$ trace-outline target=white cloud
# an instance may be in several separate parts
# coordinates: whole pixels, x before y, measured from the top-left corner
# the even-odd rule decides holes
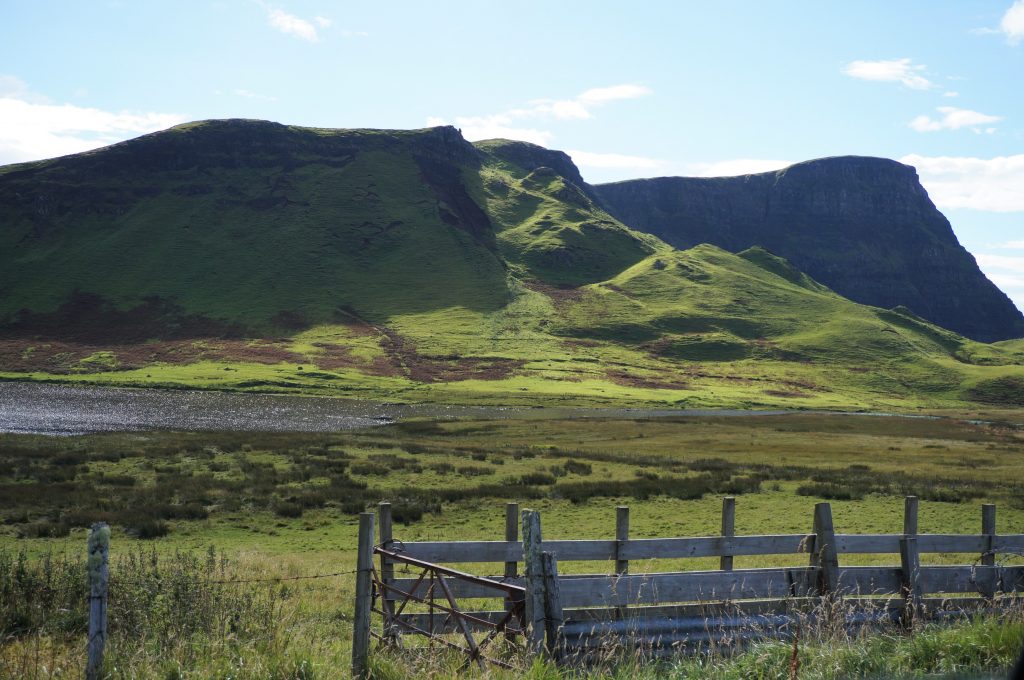
[[[1007,294],[1019,309],[1024,310],[1024,257],[1007,256],[988,253],[975,253],[975,258],[979,266],[988,278],[997,286]],[[1024,242],[1019,242],[1023,247]]]
[[[1024,275],[1024,257],[1017,257],[997,255],[985,253],[982,253],[975,256],[979,264],[989,268],[1007,270],[1019,274]]]
[[[433,127],[451,124],[459,128],[463,136],[470,141],[500,138],[525,141],[544,146],[550,142],[554,136],[551,132],[533,128],[517,127],[513,125],[514,117],[504,114],[498,114],[490,116],[464,116],[456,117],[451,123],[442,117],[431,116],[427,118],[427,125]]]
[[[953,91],[946,91],[948,92],[944,92],[942,96],[948,98],[954,98],[959,97],[959,92]]]
[[[330,27],[333,23],[331,19],[321,16],[315,16],[314,19],[315,23],[321,28],[325,29]]]
[[[941,208],[965,208],[995,212],[1015,212],[1024,210],[1024,154],[987,159],[964,157],[929,157],[917,155],[908,155],[898,160],[903,163],[914,166],[918,171],[922,182],[934,202]]]
[[[1016,241],[1010,241],[1005,243],[1000,246],[1000,248],[1005,249],[1024,249],[1024,240],[1020,240]]]
[[[27,84],[19,78],[11,75],[4,75],[0,74],[0,97],[15,99],[37,104],[46,104],[51,103],[49,98],[37,93],[31,91]]]
[[[879,60],[875,61],[859,60],[851,62],[843,69],[843,73],[851,77],[864,80],[882,82],[897,82],[909,88],[922,90],[931,88],[933,84],[926,78],[919,74],[927,68],[923,65],[913,64],[910,58],[893,60]]]
[[[568,153],[576,165],[582,168],[623,169],[649,170],[661,168],[666,166],[666,162],[661,160],[647,157],[608,153],[599,153],[574,150],[569,150]]]
[[[1002,18],[999,29],[1002,33],[1006,35],[1008,42],[1012,45],[1018,45],[1024,38],[1024,0],[1016,0],[1013,4],[1006,12]]]
[[[271,26],[277,30],[285,34],[291,35],[310,42],[314,42],[318,41],[318,36],[316,27],[311,23],[294,15],[289,14],[279,9],[272,9],[268,11],[268,20]]]
[[[568,101],[557,101],[550,105],[550,111],[553,116],[559,119],[588,119],[592,117],[588,109],[579,101],[570,100]]]
[[[734,159],[709,163],[697,163],[689,165],[689,172],[695,176],[708,177],[735,176],[768,172],[777,170],[793,165],[792,161],[782,160],[756,159]]]
[[[21,95],[11,94],[8,87],[8,93],[0,95],[0,165],[54,157],[93,149],[139,135],[167,128],[185,121],[185,117],[175,114],[124,111],[114,112],[68,104],[39,103],[39,95],[34,95],[25,88]]]
[[[926,115],[917,116],[908,125],[917,132],[930,132],[944,130],[955,130],[967,127],[977,132],[984,132],[991,135],[996,129],[991,127],[984,128],[980,127],[1003,120],[1001,116],[990,115],[966,109],[960,109],[955,107],[943,106],[936,109],[943,117],[934,119]]]
[[[456,116],[452,123],[460,128],[464,137],[471,141],[493,138],[505,138],[526,141],[545,146],[555,137],[551,131],[528,125],[523,125],[517,121],[536,120],[585,120],[594,117],[593,109],[615,101],[638,98],[652,93],[650,89],[639,85],[621,84],[608,87],[590,89],[571,99],[560,100],[544,99],[531,101],[525,106],[508,110],[500,113],[480,116]],[[440,117],[428,117],[428,125],[444,124]]]

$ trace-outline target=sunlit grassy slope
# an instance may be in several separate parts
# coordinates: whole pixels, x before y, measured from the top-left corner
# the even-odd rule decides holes
[[[851,303],[761,248],[733,254],[705,244],[683,252],[624,226],[605,211],[566,155],[524,143],[496,140],[470,145],[452,128],[399,132],[303,129],[255,121],[213,121],[191,124],[91,153],[0,170],[0,377],[118,384],[268,390],[398,399],[501,403],[636,404],[853,408],[951,408],[970,400],[1007,405],[1024,404],[1024,348],[1018,340],[984,346],[932,325],[904,310],[884,310]]]

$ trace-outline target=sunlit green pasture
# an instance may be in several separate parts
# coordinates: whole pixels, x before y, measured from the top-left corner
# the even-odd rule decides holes
[[[54,438],[0,436],[0,554],[25,553],[29,562],[51,555],[82,558],[88,523],[101,518],[113,524],[112,574],[126,573],[128,556],[155,553],[172,562],[180,550],[202,558],[212,546],[228,559],[232,578],[269,578],[338,573],[327,578],[242,586],[271,597],[280,624],[271,639],[218,638],[155,640],[114,635],[112,653],[127,677],[164,677],[177,668],[181,677],[343,678],[348,662],[358,512],[387,499],[396,511],[395,537],[401,540],[501,540],[504,536],[506,502],[541,510],[545,539],[613,538],[616,505],[631,507],[630,536],[645,538],[718,534],[722,497],[727,491],[737,497],[736,529],[738,534],[810,533],[814,503],[830,500],[837,533],[901,533],[904,492],[919,494],[921,533],[979,533],[981,502],[997,503],[999,533],[1024,533],[1024,433],[1018,413],[1002,412],[999,424],[940,419],[799,414],[764,416],[610,420],[598,418],[419,421],[335,434],[141,433]],[[30,667],[37,677],[58,677],[76,667],[82,653],[76,637],[49,630],[11,637],[0,649],[0,677],[20,677]],[[634,561],[632,572],[716,568],[716,559]],[[806,554],[736,558],[736,568],[806,564]],[[841,555],[841,564],[899,564],[898,555]],[[610,572],[612,563],[560,563],[564,573]],[[975,563],[978,555],[925,555],[928,563]],[[499,573],[502,565],[463,564],[472,573]],[[429,672],[446,678],[445,661]],[[382,671],[401,667],[382,657]],[[856,498],[827,498],[847,492]]]

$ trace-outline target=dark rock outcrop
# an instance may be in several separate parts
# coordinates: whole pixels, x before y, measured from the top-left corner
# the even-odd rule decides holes
[[[593,187],[606,209],[629,226],[653,234],[681,249],[707,242],[737,253],[757,245],[789,260],[796,267],[853,301],[886,308],[902,305],[929,321],[984,342],[1024,336],[1024,318],[1005,294],[986,278],[971,255],[959,244],[947,219],[933,205],[913,168],[891,160],[862,157],[835,157],[800,163],[776,172],[721,178],[672,177],[625,181]]]

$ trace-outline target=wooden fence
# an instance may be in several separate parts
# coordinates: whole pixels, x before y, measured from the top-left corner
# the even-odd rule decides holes
[[[485,633],[484,644],[505,633],[505,639],[522,639],[529,653],[545,652],[560,662],[612,647],[636,647],[651,655],[673,654],[689,647],[792,634],[797,621],[839,616],[842,626],[888,621],[905,623],[954,616],[981,607],[993,607],[1024,589],[1024,566],[1001,566],[998,555],[1024,556],[1024,534],[997,535],[995,505],[982,505],[981,532],[971,535],[918,533],[918,501],[907,497],[902,534],[835,534],[830,503],[815,504],[810,534],[735,536],[735,499],[724,498],[720,536],[630,539],[628,507],[617,508],[615,539],[543,541],[539,512],[523,511],[521,540],[518,504],[507,504],[505,541],[400,542],[393,537],[389,504],[379,505],[380,544],[374,545],[374,515],[362,515],[352,670],[363,676],[372,635],[394,644],[403,632],[420,634],[467,652],[467,662],[484,663],[484,650],[473,634]],[[630,573],[631,561],[718,557],[717,570]],[[807,565],[735,570],[734,557],[793,555],[806,555]],[[891,566],[841,566],[840,554],[891,554],[898,557]],[[568,562],[602,562],[614,567],[608,573],[558,574],[558,564]],[[958,565],[921,565],[922,553],[974,555],[973,559]],[[443,564],[503,564],[503,575],[475,576]],[[418,577],[395,576],[395,564],[422,570]],[[371,631],[371,614],[375,609],[383,618],[383,633]],[[467,606],[466,602],[493,602],[504,598],[502,609]],[[408,603],[417,603],[427,611],[406,611]],[[455,634],[464,640],[465,646],[444,638]],[[445,595],[442,607],[434,600],[440,591]],[[375,553],[380,558],[379,572],[372,563]]]

